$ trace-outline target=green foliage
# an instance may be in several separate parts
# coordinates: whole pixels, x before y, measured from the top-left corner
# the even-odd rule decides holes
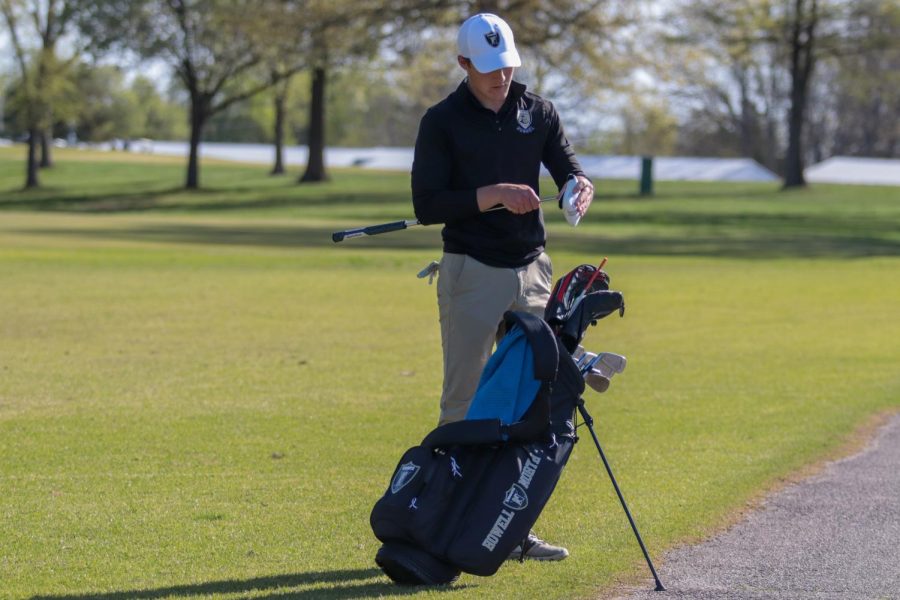
[[[94,66],[80,63],[75,77],[79,107],[75,131],[80,140],[96,142],[120,138],[125,139],[140,137],[141,121],[136,94],[127,89],[121,69],[113,66]]]
[[[616,154],[631,155],[658,156],[672,155],[674,151],[678,131],[676,120],[665,103],[638,95],[633,97],[622,117],[624,125],[619,144],[615,148]]]
[[[153,82],[145,77],[140,76],[133,79],[130,89],[135,101],[138,123],[136,137],[164,140],[173,140],[186,139],[187,135],[186,108],[172,102],[160,95]]]

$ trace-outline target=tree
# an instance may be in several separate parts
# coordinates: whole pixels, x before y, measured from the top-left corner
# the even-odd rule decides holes
[[[805,186],[803,152],[802,146],[809,87],[816,59],[817,34],[821,16],[819,10],[818,0],[793,0],[793,5],[786,15],[784,25],[789,55],[790,93],[790,106],[788,118],[788,144],[785,161],[784,188]]]
[[[275,151],[274,163],[270,175],[280,175],[285,173],[284,159],[285,127],[287,116],[287,104],[291,81],[291,78],[284,78],[283,80],[275,84],[272,89],[272,97],[274,113],[273,126],[273,142]]]
[[[394,14],[389,6],[368,0],[313,0],[306,3],[306,32],[309,42],[308,66],[311,71],[309,114],[307,137],[308,154],[306,167],[298,182],[303,183],[324,181],[329,178],[324,160],[326,111],[326,88],[330,69],[348,64],[354,59],[374,53],[383,34],[381,27],[385,20]]]
[[[133,50],[144,58],[159,58],[168,63],[189,96],[190,123],[189,156],[185,187],[192,190],[199,187],[199,146],[205,127],[212,116],[270,87],[275,81],[262,67],[267,33],[278,13],[279,0],[99,0],[94,3],[81,23],[83,30],[91,36],[98,52],[117,46]],[[296,71],[298,66],[277,75],[276,80]]]
[[[671,28],[680,32],[669,37],[669,41],[698,43],[707,51],[700,66],[709,76],[699,75],[695,89],[703,89],[711,98],[718,98],[730,114],[741,136],[742,148],[783,146],[784,150],[783,173],[785,189],[805,185],[803,170],[808,158],[806,144],[813,140],[815,154],[821,151],[821,142],[815,139],[821,124],[810,127],[809,111],[822,112],[822,96],[811,108],[811,93],[817,88],[815,78],[819,65],[845,57],[886,52],[891,38],[883,32],[872,36],[871,22],[881,22],[880,15],[897,13],[887,0],[685,0],[676,14],[680,17]],[[773,116],[781,111],[788,115],[782,124],[776,123]],[[720,76],[724,71],[731,74],[730,80],[723,84]],[[687,53],[681,52],[679,57],[685,65]]]
[[[17,97],[28,133],[28,146],[25,188],[31,188],[39,186],[37,151],[39,142],[43,138],[41,164],[46,167],[51,166],[50,144],[54,102],[65,94],[65,72],[71,61],[60,61],[57,55],[56,46],[60,38],[67,33],[75,17],[79,3],[65,0],[0,0],[0,8],[9,33],[21,79]],[[39,41],[35,47],[27,46],[30,40]]]
[[[328,177],[324,160],[327,86],[330,72],[371,58],[379,49],[395,53],[402,53],[409,43],[422,35],[453,22],[461,3],[468,7],[468,3],[451,0],[314,0],[307,3],[310,50],[308,62],[311,73],[308,136],[308,162],[300,182],[325,181]]]
[[[274,6],[266,4],[269,10],[275,9],[278,13],[268,20],[272,25],[267,34],[268,43],[265,49],[265,63],[269,76],[273,83],[271,88],[272,116],[272,138],[275,154],[271,175],[280,175],[285,173],[284,157],[285,131],[288,120],[287,108],[295,74],[300,66],[307,64],[310,50],[310,37],[311,31],[308,21],[310,17],[308,2],[292,2],[288,1]]]
[[[116,139],[128,140],[141,135],[143,117],[140,112],[137,95],[125,85],[122,70],[114,66],[95,66],[82,62],[75,70],[76,97],[78,98],[77,117],[73,122],[76,134],[79,139],[90,142],[101,142]]]
[[[858,37],[867,41],[857,51],[823,57],[818,67],[818,75],[811,88],[811,113],[808,122],[808,158],[817,162],[834,155],[882,157],[888,158],[900,155],[900,128],[890,126],[900,112],[900,46],[894,41],[900,38],[900,5],[880,0],[855,1],[851,9],[851,20],[859,29]]]
[[[664,102],[638,96],[632,98],[622,116],[624,126],[622,131],[620,144],[615,148],[615,152],[621,154],[650,156],[671,155],[674,149],[677,133],[677,123]]]
[[[655,54],[656,75],[668,85],[671,96],[688,107],[688,114],[679,133],[679,151],[694,154],[737,156],[750,157],[774,170],[778,170],[781,157],[781,114],[786,108],[785,83],[778,44],[773,41],[773,20],[771,3],[766,1],[734,0],[727,2],[696,0],[676,5],[662,19],[662,32],[655,40],[663,39]]]

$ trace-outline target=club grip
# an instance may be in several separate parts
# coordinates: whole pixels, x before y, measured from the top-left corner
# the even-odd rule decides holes
[[[415,221],[402,220],[394,222],[336,232],[332,234],[333,243],[337,243],[350,238],[375,235],[385,233],[406,229],[409,225],[418,223]]]

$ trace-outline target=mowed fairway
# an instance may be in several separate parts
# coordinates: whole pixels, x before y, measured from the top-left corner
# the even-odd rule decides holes
[[[417,443],[435,424],[442,375],[435,289],[414,274],[440,253],[440,232],[433,226],[332,245],[333,230],[409,217],[408,175],[336,170],[329,184],[306,186],[265,176],[265,167],[205,163],[200,193],[183,192],[180,160],[59,152],[57,168],[43,174],[46,190],[21,193],[21,150],[0,149],[0,598],[364,598],[399,595],[453,598],[588,598],[622,580],[644,581],[647,568],[586,430],[537,528],[542,537],[567,545],[573,556],[558,564],[506,564],[494,578],[463,577],[450,589],[397,589],[376,567],[368,515],[404,449]],[[606,394],[586,393],[600,438],[650,550],[658,560],[666,549],[714,531],[778,481],[839,449],[854,430],[878,412],[900,408],[900,189],[824,186],[784,195],[774,185],[658,183],[654,200],[634,198],[635,182],[600,182],[592,214],[574,230],[555,212],[547,215],[556,274],[608,255],[613,287],[626,293],[627,316],[604,319],[585,339],[588,349],[620,352],[630,361]]]

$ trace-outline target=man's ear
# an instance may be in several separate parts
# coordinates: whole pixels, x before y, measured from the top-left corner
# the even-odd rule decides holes
[[[457,59],[459,66],[468,72],[468,68],[471,63],[469,59],[458,54]]]

